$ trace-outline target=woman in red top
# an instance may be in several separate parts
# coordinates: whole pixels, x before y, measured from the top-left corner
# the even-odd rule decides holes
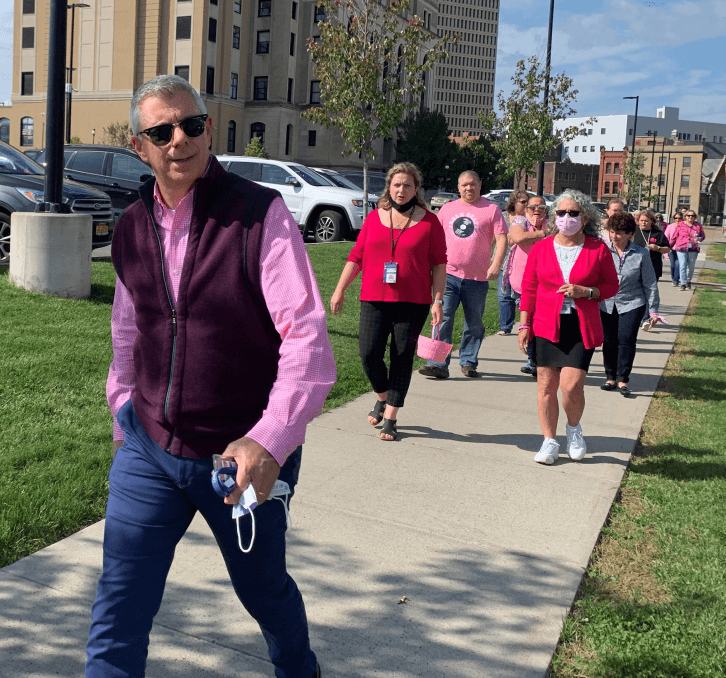
[[[431,308],[433,326],[443,321],[443,298],[446,280],[446,245],[444,231],[436,215],[428,211],[420,193],[422,180],[419,170],[412,163],[399,163],[389,170],[384,191],[376,210],[368,215],[331,299],[331,312],[336,316],[342,309],[346,290],[362,269],[359,350],[365,372],[379,399],[368,416],[369,423],[374,426],[384,420],[380,436],[381,440],[397,440],[396,424],[398,411],[403,405],[410,383],[415,352],[418,338]],[[390,371],[386,369],[384,358],[389,342],[391,336],[390,357]]]
[[[580,421],[584,408],[584,382],[594,350],[603,343],[603,331],[599,310],[599,301],[614,296],[618,290],[618,277],[610,251],[598,236],[598,214],[588,197],[578,191],[567,190],[557,198],[551,209],[551,223],[556,226],[555,235],[535,243],[529,253],[522,284],[521,319],[518,336],[521,350],[526,353],[528,343],[534,339],[538,382],[538,412],[545,440],[535,458],[538,463],[553,464],[559,456],[559,445],[556,440],[558,413],[557,389],[562,391],[564,409],[567,416],[567,453],[572,460],[579,461],[586,455],[586,444],[582,435]]]

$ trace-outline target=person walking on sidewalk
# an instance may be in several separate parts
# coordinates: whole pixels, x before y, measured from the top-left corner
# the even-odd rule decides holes
[[[696,213],[688,209],[685,214],[685,219],[671,233],[670,243],[678,258],[680,287],[681,290],[691,289],[691,281],[693,276],[696,260],[700,251],[700,244],[705,238],[705,233],[701,224],[696,221]]]
[[[679,264],[677,254],[674,249],[667,255],[669,259],[671,274],[671,278],[673,287],[679,287],[680,283],[679,272]],[[671,238],[677,228],[683,221],[683,217],[681,212],[674,212],[671,223],[664,228],[664,234],[670,245],[671,243]]]
[[[497,298],[499,313],[499,323],[500,329],[496,335],[505,336],[511,334],[515,319],[517,297],[513,292],[510,286],[505,284],[505,272],[503,269],[497,280]],[[512,191],[505,209],[505,217],[510,228],[514,220],[525,216],[527,206],[530,196],[528,192],[524,190]],[[507,257],[511,251],[511,237],[508,241],[510,247],[505,257],[505,267]]]
[[[539,463],[551,465],[558,459],[560,447],[556,440],[558,413],[557,389],[562,391],[563,408],[567,417],[567,453],[573,461],[581,461],[586,453],[586,443],[583,437],[580,421],[584,410],[584,382],[595,348],[603,343],[603,332],[598,306],[599,301],[615,296],[618,289],[617,273],[608,246],[599,238],[598,213],[588,197],[579,191],[567,190],[556,199],[551,208],[551,217],[557,228],[557,234],[534,244],[529,254],[523,280],[520,306],[521,320],[518,335],[520,349],[526,354],[528,342],[534,341],[538,380],[537,404],[544,440],[534,459]]]
[[[417,167],[410,163],[399,163],[388,171],[384,191],[378,203],[378,208],[367,216],[355,246],[349,256],[330,302],[331,312],[336,315],[342,312],[346,290],[362,269],[359,341],[359,350],[364,370],[377,396],[375,406],[368,416],[369,424],[376,426],[383,421],[379,438],[389,442],[397,439],[397,415],[405,400],[412,375],[413,362],[419,336],[430,310],[433,325],[439,325],[443,319],[442,309],[446,276],[446,242],[441,225],[435,214],[427,210],[422,194],[422,176]],[[390,338],[390,371],[383,360]]]
[[[447,247],[446,286],[443,305],[444,317],[439,336],[441,341],[451,343],[455,313],[461,303],[464,313],[464,322],[459,359],[462,372],[466,377],[477,377],[478,354],[486,330],[482,321],[490,281],[498,278],[506,252],[508,228],[499,207],[481,195],[481,180],[475,171],[465,171],[459,176],[458,187],[461,199],[447,203],[440,210],[438,216],[444,229]],[[442,379],[449,378],[450,353],[443,363],[430,362],[418,370],[422,375]],[[496,248],[492,258],[492,240],[496,240]]]
[[[509,239],[513,244],[504,267],[503,279],[507,289],[511,291],[516,303],[520,301],[522,288],[522,280],[529,252],[533,244],[551,234],[548,230],[547,209],[544,198],[540,196],[533,196],[529,198],[524,217],[515,217],[510,224]],[[534,342],[529,342],[528,347],[528,360],[519,370],[524,373],[536,377],[536,371],[534,351]]]
[[[628,385],[635,355],[638,330],[643,313],[643,306],[649,308],[650,317],[658,317],[660,299],[656,277],[648,250],[631,242],[637,227],[633,216],[627,213],[612,215],[608,222],[609,246],[618,275],[619,289],[615,296],[600,302],[600,314],[604,330],[603,357],[606,381],[600,388],[609,392],[617,387],[624,397],[632,395]]]
[[[633,244],[643,247],[649,251],[652,265],[657,280],[661,278],[663,266],[663,255],[670,253],[670,245],[664,233],[660,230],[654,213],[647,208],[635,216],[638,227],[633,237]],[[652,314],[646,299],[641,320],[643,331],[649,331],[657,319],[658,314]]]
[[[132,142],[139,157],[150,165],[155,175],[139,189],[141,198],[126,210],[114,232],[112,258],[117,277],[112,314],[113,356],[106,393],[114,418],[114,459],[111,466],[103,549],[103,568],[93,609],[86,660],[86,678],[144,677],[152,621],[158,611],[176,547],[198,510],[211,528],[225,561],[236,595],[261,628],[277,678],[320,678],[321,671],[310,645],[303,599],[285,564],[286,508],[281,501],[267,501],[278,478],[295,490],[306,424],[319,412],[335,378],[335,366],[326,331],[324,309],[298,227],[278,193],[225,171],[210,153],[213,126],[198,93],[183,77],[158,76],[141,85],[131,101]],[[237,466],[236,487],[224,500],[215,493],[211,480],[215,453]],[[256,494],[254,533],[250,519],[233,520],[233,508],[243,492]],[[248,544],[256,532],[253,546],[243,553],[240,542]]]

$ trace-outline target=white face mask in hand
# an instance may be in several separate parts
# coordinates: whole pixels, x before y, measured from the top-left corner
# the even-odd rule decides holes
[[[238,503],[233,506],[232,514],[232,518],[237,521],[238,544],[240,549],[243,553],[247,553],[251,551],[254,543],[256,531],[256,524],[253,510],[257,507],[258,503],[256,493],[251,483],[243,493]],[[277,479],[269,495],[269,500],[276,500],[281,501],[285,509],[286,520],[288,528],[292,527],[287,500],[291,492],[288,483]],[[252,534],[248,548],[243,547],[240,533],[239,520],[249,513],[252,524]]]

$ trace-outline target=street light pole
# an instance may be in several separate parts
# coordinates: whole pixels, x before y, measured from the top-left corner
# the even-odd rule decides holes
[[[545,71],[544,104],[545,112],[548,108],[549,86],[551,63],[551,51],[553,24],[554,4],[554,0],[550,0],[550,4],[549,21],[546,60]],[[544,159],[541,159],[538,164],[537,195],[540,196],[544,193]]]
[[[649,196],[648,207],[651,208],[651,199],[653,176],[654,152],[655,148],[656,138],[656,131],[653,131],[653,139],[651,153],[651,166],[650,173],[649,192]],[[650,130],[647,135],[650,136]]]
[[[72,97],[73,88],[72,84],[73,76],[74,34],[75,12],[75,8],[89,8],[90,4],[82,3],[67,4],[67,8],[71,11],[70,55],[70,68],[69,66],[66,86],[67,102],[66,125],[66,144],[70,144],[71,138],[71,119]]]
[[[637,133],[637,121],[638,115],[639,95],[637,96],[633,96],[623,97],[624,100],[630,100],[634,99],[636,101],[635,110],[634,123],[631,147],[631,165],[634,169],[634,165],[635,157],[634,155],[635,151],[635,140]],[[640,196],[639,201],[638,208],[640,208]]]

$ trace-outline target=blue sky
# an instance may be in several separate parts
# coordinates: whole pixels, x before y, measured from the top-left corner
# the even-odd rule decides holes
[[[581,116],[633,113],[634,101],[623,101],[622,96],[640,96],[639,114],[654,116],[658,107],[665,105],[679,107],[681,119],[726,123],[726,0],[711,0],[660,2],[640,0],[555,0],[552,60],[553,72],[566,72],[579,92],[575,108]],[[501,10],[496,89],[508,93],[516,62],[535,54],[545,60],[549,4],[549,0],[500,0]],[[0,101],[10,100],[11,86],[13,0],[0,0]]]

